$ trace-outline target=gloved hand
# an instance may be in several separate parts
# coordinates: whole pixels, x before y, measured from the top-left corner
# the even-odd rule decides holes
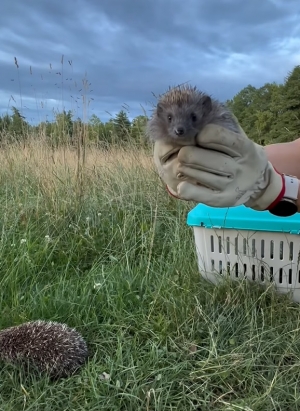
[[[258,210],[266,210],[279,201],[284,193],[284,181],[282,176],[276,171],[268,160],[264,148],[250,140],[240,127],[240,133],[235,133],[220,126],[210,124],[206,126],[196,139],[198,146],[179,146],[168,144],[159,141],[154,144],[154,161],[161,178],[165,183],[170,194],[180,199],[194,201],[214,207],[231,207],[243,204],[248,207]]]

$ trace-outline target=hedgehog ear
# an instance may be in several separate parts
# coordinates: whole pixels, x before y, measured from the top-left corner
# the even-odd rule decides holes
[[[160,103],[158,103],[156,108],[157,112],[158,115],[162,114],[163,110],[163,105]]]
[[[210,97],[209,96],[205,96],[202,100],[202,106],[204,114],[207,114],[211,112],[212,108],[212,101]]]

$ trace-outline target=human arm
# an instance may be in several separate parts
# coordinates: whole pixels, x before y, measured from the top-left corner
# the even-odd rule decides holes
[[[300,181],[300,137],[292,142],[278,143],[265,146],[265,150],[267,154],[268,159],[272,164],[278,172],[285,174],[296,176]],[[300,212],[300,188],[299,186],[297,204],[298,208],[298,212]]]
[[[267,154],[269,160],[272,164],[279,172],[287,174],[297,176],[300,180],[300,138],[290,142],[273,144],[265,146],[265,150]]]
[[[209,125],[197,136],[197,146],[188,146],[181,148],[174,145],[167,145],[162,142],[157,142],[154,147],[154,160],[160,175],[170,193],[176,197],[186,200],[195,201],[215,207],[230,207],[243,204],[248,207],[261,211],[266,210],[273,211],[275,206],[282,204],[288,208],[288,204],[280,201],[285,194],[291,192],[293,199],[299,191],[299,180],[286,178],[274,168],[269,158],[279,158],[275,161],[280,163],[279,151],[273,148],[266,149],[250,140],[241,128],[239,133],[235,133],[219,126]],[[287,151],[285,163],[289,163]],[[284,209],[280,212],[285,213]]]

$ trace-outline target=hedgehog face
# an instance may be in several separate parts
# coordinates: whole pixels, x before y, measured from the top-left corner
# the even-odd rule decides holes
[[[239,132],[238,125],[227,108],[212,99],[206,94],[196,89],[196,87],[186,86],[172,88],[161,97],[157,105],[152,118],[147,124],[146,134],[150,140],[155,141],[160,140],[169,143],[183,146],[186,145],[197,145],[195,139],[196,135],[208,124],[212,123],[221,125],[235,132]]]
[[[170,105],[163,102],[157,104],[157,116],[160,120],[160,126],[164,131],[166,137],[181,145],[195,144],[195,138],[197,134],[202,128],[204,125],[204,117],[211,111],[212,105],[210,97],[204,96],[197,100],[191,97],[191,101],[179,101]]]

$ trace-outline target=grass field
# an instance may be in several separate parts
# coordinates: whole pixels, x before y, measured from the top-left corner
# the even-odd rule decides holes
[[[48,319],[67,323],[80,331],[89,345],[90,359],[80,373],[68,379],[52,382],[45,377],[29,376],[14,366],[2,364],[0,374],[0,411],[7,411],[76,411],[144,411],[199,410],[292,411],[300,409],[300,309],[289,301],[245,284],[225,284],[217,289],[201,279],[198,272],[192,231],[186,224],[186,214],[194,205],[174,200],[167,196],[153,169],[151,155],[135,150],[87,151],[84,167],[78,167],[77,153],[68,148],[53,152],[43,144],[36,142],[25,148],[12,146],[0,151],[0,211],[1,215],[0,264],[1,275],[0,297],[2,313],[0,320],[1,328],[36,319]]]

